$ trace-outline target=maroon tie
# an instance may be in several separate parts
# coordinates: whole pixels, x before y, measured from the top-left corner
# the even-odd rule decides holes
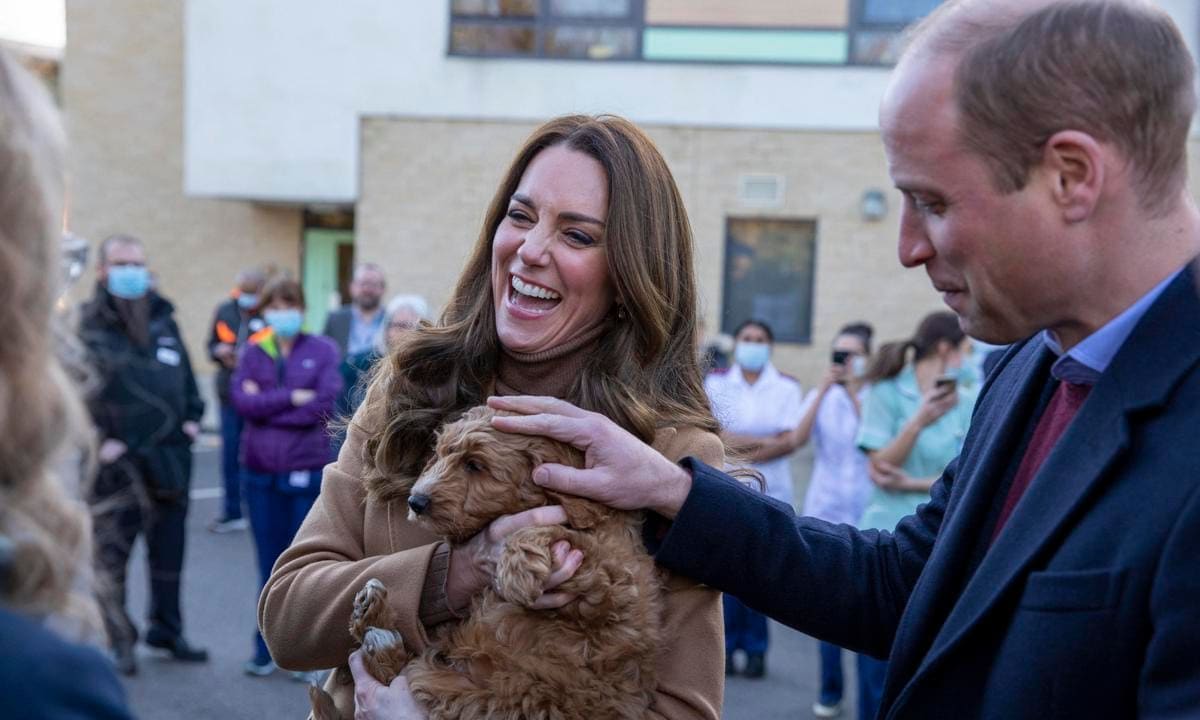
[[[1008,520],[1021,497],[1090,392],[1092,385],[1076,384],[1063,381],[1059,385],[1039,421],[1030,440],[1002,509],[991,539],[993,544]]]

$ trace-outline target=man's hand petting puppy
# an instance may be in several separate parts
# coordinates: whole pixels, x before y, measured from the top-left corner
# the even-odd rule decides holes
[[[518,414],[495,416],[493,426],[501,431],[529,435],[541,435],[572,445],[585,452],[585,468],[581,469],[555,464],[544,464],[535,469],[533,479],[540,486],[557,491],[588,498],[620,510],[649,509],[668,519],[674,519],[691,490],[692,479],[689,473],[603,415],[581,409],[565,401],[548,397],[505,396],[488,398],[489,407]]]
[[[567,515],[561,506],[555,505],[535,508],[511,515],[499,517],[465,543],[452,548],[446,585],[447,602],[457,611],[466,611],[472,597],[492,583],[497,563],[508,537],[519,530],[529,527],[566,524]],[[531,606],[536,609],[554,609],[562,607],[576,598],[573,594],[552,591],[575,574],[584,560],[582,552],[573,548],[565,541],[559,541],[552,546],[553,564],[551,574],[547,577],[542,596]]]

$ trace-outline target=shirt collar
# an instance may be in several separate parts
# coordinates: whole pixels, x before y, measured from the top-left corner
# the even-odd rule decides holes
[[[1058,357],[1051,369],[1052,376],[1058,380],[1076,384],[1095,385],[1125,341],[1141,319],[1166,288],[1184,269],[1180,268],[1153,288],[1128,308],[1065,353],[1055,334],[1050,330],[1043,331],[1043,341]]]
[[[730,369],[731,379],[744,387],[751,388],[763,385],[764,381],[769,384],[776,379],[780,374],[769,360],[760,372],[759,376],[755,384],[751,385],[746,379],[741,367],[735,363]]]

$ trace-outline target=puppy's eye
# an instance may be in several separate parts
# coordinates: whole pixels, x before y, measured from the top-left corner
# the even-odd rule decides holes
[[[483,472],[483,466],[473,459],[468,459],[464,465],[465,469],[469,472],[474,473]]]

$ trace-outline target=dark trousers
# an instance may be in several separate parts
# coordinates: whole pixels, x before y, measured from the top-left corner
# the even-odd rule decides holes
[[[726,652],[727,654],[739,649],[743,650],[747,655],[764,655],[768,647],[768,627],[766,617],[745,605],[735,597],[724,593],[723,600]]]
[[[220,415],[222,443],[222,451],[221,462],[224,498],[222,520],[237,519],[243,517],[242,502],[242,480],[239,459],[240,443],[244,422],[242,418],[231,405],[222,404]]]
[[[888,663],[863,654],[859,654],[857,663],[858,673],[858,708],[859,720],[875,720],[879,710]]]
[[[282,553],[291,543],[297,531],[316,499],[319,486],[321,470],[312,470],[310,492],[290,491],[288,482],[290,473],[273,474],[259,473],[243,468],[246,501],[255,545],[260,577],[259,591],[260,595],[276,561]],[[263,664],[271,657],[260,632],[256,631],[255,644],[256,661]]]
[[[114,463],[101,468],[91,494],[94,519],[98,596],[111,644],[115,646],[131,646],[138,639],[138,632],[126,609],[126,572],[131,549],[138,534],[143,532],[148,554],[150,597],[147,629],[171,638],[181,636],[183,631],[180,604],[181,574],[184,554],[191,467],[191,449],[184,446],[153,449],[150,456],[128,454]],[[184,476],[161,477],[167,472]]]
[[[837,705],[843,699],[844,685],[844,678],[842,664],[842,647],[821,641],[819,645],[820,679],[819,699],[822,704],[829,706]]]

